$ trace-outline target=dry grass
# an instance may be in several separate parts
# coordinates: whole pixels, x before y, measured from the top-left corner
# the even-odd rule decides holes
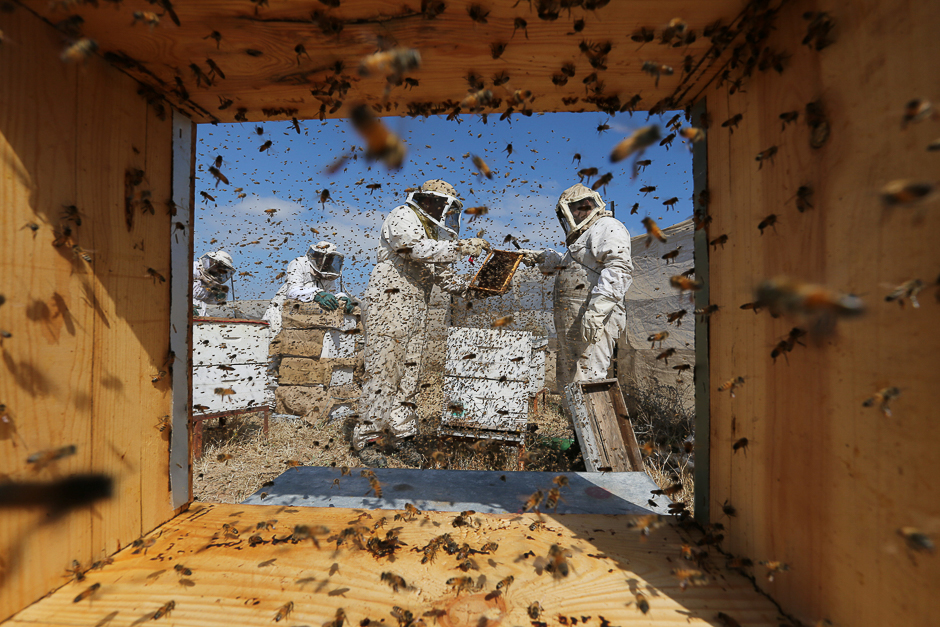
[[[286,470],[288,461],[297,461],[309,466],[365,467],[358,456],[350,449],[348,436],[352,425],[335,419],[332,423],[310,422],[301,418],[271,418],[268,435],[263,434],[261,418],[253,414],[228,419],[224,427],[219,427],[213,420],[205,425],[203,457],[194,462],[193,493],[197,501],[238,504]],[[426,461],[420,467],[441,467],[431,462],[431,454],[438,449],[446,453],[449,469],[510,471],[520,469],[516,446],[503,446],[493,441],[479,451],[468,448],[471,443],[443,440],[435,435],[440,419],[439,413],[433,411],[435,397],[440,395],[439,384],[426,388],[420,406],[426,408],[420,418],[420,434],[414,442]],[[578,469],[566,456],[548,445],[547,438],[574,438],[573,430],[561,407],[560,397],[549,394],[546,401],[529,414],[530,430],[534,424],[538,428],[526,435],[526,450],[531,460],[524,464],[524,470],[566,471]],[[389,468],[419,467],[404,462],[394,453],[387,455]],[[231,459],[219,459],[231,455]]]

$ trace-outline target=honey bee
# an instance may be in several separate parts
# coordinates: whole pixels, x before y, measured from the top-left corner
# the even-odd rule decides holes
[[[662,359],[664,360],[666,365],[668,366],[668,358],[674,356],[676,352],[676,348],[671,348],[665,350],[656,357],[657,360]]]
[[[646,195],[652,192],[655,192],[657,188],[656,186],[652,186],[648,185],[640,188],[641,189],[638,190]]]
[[[473,578],[469,576],[464,576],[462,577],[454,577],[447,580],[446,584],[454,589],[458,595],[462,591],[471,591],[475,589]]]
[[[343,627],[344,623],[346,619],[346,615],[344,609],[340,607],[336,611],[334,616],[334,620],[329,622],[324,625],[324,627]]]
[[[896,180],[890,182],[881,189],[880,194],[882,202],[885,208],[901,205],[912,205],[925,199],[933,195],[936,189],[936,185],[932,183],[922,182],[918,182],[910,180]]]
[[[702,571],[694,569],[677,568],[672,570],[672,574],[679,580],[680,589],[685,590],[689,585],[698,586],[707,584],[708,580],[707,576]]]
[[[217,457],[217,461],[220,462],[226,462],[234,458],[234,456],[230,454],[218,454]]]
[[[210,166],[208,169],[210,173],[216,180],[216,186],[218,186],[219,182],[229,185],[229,181],[225,175],[215,166]]]
[[[834,42],[831,32],[835,25],[835,23],[827,12],[820,11],[820,12],[808,11],[803,14],[803,18],[810,22],[807,28],[807,32],[802,43],[819,52]]]
[[[892,290],[892,292],[885,297],[885,302],[892,302],[897,301],[902,308],[904,307],[905,299],[910,299],[913,308],[921,307],[917,299],[918,293],[923,289],[924,283],[919,279],[913,279],[903,283]]]
[[[918,552],[929,553],[935,552],[936,548],[932,539],[925,533],[913,527],[902,527],[896,531],[903,538],[910,549]]]
[[[380,580],[386,583],[397,593],[399,589],[408,589],[408,586],[405,580],[400,576],[390,572],[382,572]]]
[[[214,394],[218,395],[224,399],[225,397],[230,396],[235,394],[235,391],[231,388],[227,388],[219,387],[214,389]]]
[[[880,408],[883,414],[887,417],[891,417],[892,413],[889,406],[890,401],[899,396],[902,391],[896,387],[887,387],[878,391],[874,395],[863,402],[863,407],[871,407],[877,404]]]
[[[743,114],[740,113],[733,116],[721,124],[722,128],[729,128],[730,132],[733,134],[734,129],[740,122],[743,118]]]
[[[670,285],[675,288],[683,292],[686,291],[697,291],[701,289],[704,284],[702,281],[679,275],[677,275],[670,278]]]
[[[85,249],[77,245],[73,245],[71,248],[74,257],[82,260],[87,263],[91,263],[92,259],[91,253],[92,251]]]
[[[681,320],[687,312],[686,308],[678,311],[667,314],[667,323],[675,323],[679,326],[681,326]]]
[[[550,508],[556,510],[561,499],[559,487],[549,489],[545,502],[546,508]]]
[[[421,56],[418,50],[403,48],[397,48],[387,51],[374,53],[361,60],[359,67],[359,75],[367,76],[385,73],[393,75],[400,75],[419,68],[421,64]]]
[[[673,369],[678,371],[680,377],[681,377],[681,373],[687,371],[691,369],[691,365],[689,364],[679,364],[681,365],[673,366]]]
[[[477,218],[481,216],[489,214],[489,208],[485,206],[479,206],[477,207],[471,207],[464,210],[464,213],[471,216],[470,220],[471,222]]]
[[[744,557],[737,557],[727,560],[726,564],[727,568],[732,569],[739,570],[753,566],[753,563],[751,559]]]
[[[778,218],[776,214],[771,214],[766,217],[759,223],[758,227],[762,235],[765,229],[769,227],[773,227],[775,234],[776,232],[775,226],[778,222]]]
[[[659,145],[667,148],[667,151],[675,138],[677,133],[671,133],[661,140]]]
[[[782,120],[782,131],[785,130],[788,124],[797,120],[799,115],[799,110],[795,111],[792,111],[781,113],[778,118]]]
[[[841,294],[822,286],[799,282],[783,277],[778,277],[759,284],[756,290],[757,300],[752,305],[756,307],[768,307],[773,315],[787,314],[794,315],[828,315],[840,317],[854,317],[864,313],[864,304],[857,296]]]
[[[668,199],[662,203],[663,205],[671,208],[673,206],[679,201],[678,197],[673,197],[669,199]]]
[[[279,622],[282,620],[286,619],[288,615],[292,612],[294,605],[292,601],[289,601],[280,608],[276,614],[274,618],[274,622]]]
[[[705,139],[705,132],[703,129],[695,127],[686,127],[679,131],[680,136],[684,137],[694,143]]]
[[[489,179],[493,179],[493,173],[490,169],[488,165],[479,156],[473,155],[472,157],[472,161],[474,165],[479,171],[479,175],[485,176]]]
[[[546,571],[552,573],[555,578],[566,577],[569,575],[570,569],[566,559],[566,551],[557,544],[552,544],[548,552],[548,558],[549,562],[546,567]]]
[[[638,161],[634,164],[640,169],[641,172],[645,170],[645,168],[651,164],[651,159],[647,159],[645,160]]]
[[[175,607],[175,601],[171,600],[155,611],[151,619],[156,620],[168,615]]]
[[[645,596],[640,592],[635,592],[635,600],[637,608],[644,614],[648,613],[650,608],[649,604]]]
[[[165,283],[166,281],[165,277],[154,269],[152,268],[147,268],[146,275],[152,278],[155,284],[158,280],[161,283]]]
[[[661,230],[653,219],[649,217],[645,217],[642,222],[647,231],[646,247],[648,247],[654,238],[664,243],[668,240],[664,235]]]
[[[304,462],[297,460],[286,460],[285,462],[286,466],[290,468],[294,468],[304,466]]]
[[[374,475],[369,478],[370,490],[374,492],[375,496],[378,498],[382,498],[382,488],[380,483]]]
[[[174,565],[174,570],[184,576],[189,576],[193,575],[192,570],[181,564]]]
[[[40,451],[29,456],[26,461],[29,464],[33,464],[36,471],[41,470],[51,463],[75,454],[78,449],[74,444],[62,447]]]
[[[651,125],[639,129],[630,136],[620,141],[614,148],[610,156],[610,162],[615,163],[627,158],[635,153],[640,153],[653,144],[661,138],[659,126]]]
[[[743,437],[738,440],[734,442],[732,447],[733,449],[733,453],[735,453],[739,450],[743,449],[746,452],[749,441],[747,437]]]
[[[652,42],[655,36],[655,32],[651,29],[645,27],[641,27],[631,35],[631,40],[637,43],[645,44],[646,43]]]
[[[731,398],[735,398],[735,390],[743,385],[745,381],[743,377],[739,376],[735,378],[727,381],[717,388],[718,392],[726,391],[730,391]]]
[[[492,322],[491,327],[498,328],[513,323],[514,319],[514,315],[509,315],[502,317],[498,318]]]
[[[92,54],[97,51],[98,45],[96,41],[88,38],[82,38],[64,49],[59,58],[65,62],[79,62],[84,61]]]
[[[528,616],[534,621],[539,618],[543,609],[539,602],[536,601],[530,604],[527,609]]]
[[[613,174],[609,172],[605,174],[598,178],[590,188],[595,191],[607,185],[611,182],[613,178]]]
[[[527,500],[523,507],[523,511],[529,511],[534,509],[537,511],[538,506],[541,504],[543,497],[543,492],[539,489],[531,495]]]
[[[767,578],[770,582],[774,581],[774,573],[786,572],[790,570],[790,566],[788,564],[778,561],[769,561],[763,560],[758,562],[761,565],[768,569]]]
[[[651,348],[655,348],[655,343],[659,342],[661,348],[663,341],[669,337],[669,331],[663,331],[658,333],[649,335],[647,341],[651,341]]]
[[[755,160],[759,162],[759,171],[762,167],[764,162],[770,160],[772,163],[773,157],[778,153],[778,147],[774,145],[767,149],[761,152],[756,156]]]
[[[485,89],[480,89],[465,97],[459,104],[459,108],[462,110],[473,111],[478,111],[491,104],[493,99],[492,91]]]
[[[569,480],[567,476],[563,475],[558,475],[553,478],[552,482],[556,485],[560,487],[567,487],[569,484]]]
[[[366,141],[366,158],[372,160],[381,160],[388,168],[399,169],[403,163],[406,151],[404,144],[398,136],[387,129],[385,125],[373,115],[365,105],[359,105],[351,111],[351,119],[354,127]]]
[[[673,75],[674,69],[670,66],[664,64],[660,64],[655,62],[648,61],[643,63],[641,69],[648,74],[655,77],[655,84],[657,88],[661,76],[664,75],[668,76]]]
[[[78,603],[84,600],[89,598],[101,587],[101,583],[95,583],[78,595],[73,599],[73,603]]]
[[[215,202],[216,198],[204,191],[200,191],[200,195],[207,201],[210,201]]]

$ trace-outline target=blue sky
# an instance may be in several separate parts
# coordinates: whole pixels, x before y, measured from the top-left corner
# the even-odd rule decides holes
[[[198,126],[195,246],[196,256],[221,248],[232,254],[238,271],[251,274],[234,278],[237,299],[271,298],[282,281],[274,277],[312,243],[329,238],[346,256],[344,281],[347,292],[360,297],[373,267],[381,222],[391,209],[405,201],[404,189],[438,177],[454,184],[466,207],[488,205],[490,214],[471,221],[463,215],[461,237],[482,236],[501,249],[506,234],[531,240],[524,247],[564,249],[563,236],[553,209],[562,190],[579,181],[577,173],[580,168],[596,167],[615,176],[606,189],[599,189],[606,202],[615,201],[616,215],[634,236],[646,232],[640,220],[651,215],[662,228],[688,218],[692,215],[692,156],[685,141],[678,137],[668,149],[655,145],[642,156],[653,163],[631,181],[631,160],[610,164],[609,154],[616,142],[648,122],[663,125],[675,114],[671,112],[646,121],[646,113],[620,114],[613,118],[601,113],[554,113],[512,117],[511,121],[501,121],[493,114],[486,125],[479,116],[461,116],[461,123],[434,116],[429,118],[385,117],[384,122],[403,139],[409,149],[403,168],[389,172],[382,163],[368,163],[362,156],[360,137],[346,120],[302,120],[300,135],[289,121]],[[332,176],[323,173],[329,164],[353,149],[358,157]],[[492,180],[478,176],[468,153],[481,156],[496,174]],[[218,185],[207,169],[219,154],[223,159],[222,172],[231,183]],[[322,208],[318,196],[323,188],[329,188],[331,199]],[[680,201],[670,209],[661,202],[676,196]],[[645,185],[657,186],[655,192],[644,194],[638,190]],[[635,202],[641,203],[637,215],[628,215]],[[611,129],[599,134],[596,127],[608,123]],[[258,150],[268,139],[273,143],[266,152]],[[214,202],[202,198],[202,190],[214,197]],[[582,156],[580,165],[572,160],[577,152]],[[382,184],[380,189],[368,190],[369,184]],[[464,262],[459,269],[473,270]]]

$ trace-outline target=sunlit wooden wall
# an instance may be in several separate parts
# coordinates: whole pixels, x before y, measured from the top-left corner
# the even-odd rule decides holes
[[[0,398],[16,428],[0,430],[0,477],[4,480],[49,480],[83,472],[104,472],[116,480],[114,498],[52,522],[41,510],[3,510],[0,514],[0,621],[68,581],[66,570],[75,559],[85,568],[172,517],[168,481],[168,433],[157,430],[159,417],[170,413],[169,381],[151,382],[167,357],[169,326],[169,286],[146,275],[150,267],[169,280],[169,260],[171,157],[171,119],[160,120],[137,93],[138,83],[96,58],[74,66],[59,61],[63,36],[27,11],[0,12],[0,26],[6,38],[0,49],[0,243],[0,328],[12,334],[0,340]],[[137,192],[150,189],[154,215],[135,207],[129,228],[125,214],[124,181],[126,168],[141,168],[146,174]],[[82,225],[72,224],[74,243],[92,252],[90,264],[75,256],[69,246],[53,247],[65,204],[79,207]],[[32,453],[74,443],[78,453],[37,472],[25,462]]]
[[[784,7],[768,45],[792,55],[782,76],[770,70],[744,83],[745,92],[729,95],[728,84],[709,89],[708,185],[712,195],[710,239],[727,234],[729,243],[710,252],[710,300],[722,308],[711,320],[710,347],[711,404],[710,520],[725,524],[725,549],[753,560],[780,560],[792,568],[768,581],[766,568],[754,565],[758,584],[795,617],[811,625],[826,617],[835,625],[935,625],[939,557],[909,551],[896,530],[912,525],[936,536],[940,529],[936,449],[940,436],[936,395],[940,360],[940,308],[935,281],[940,270],[940,208],[935,201],[917,209],[883,210],[876,191],[893,179],[938,180],[940,153],[926,151],[926,145],[940,136],[940,123],[929,121],[900,130],[905,102],[918,97],[939,101],[937,34],[940,24],[940,3],[869,1],[853,3],[789,2]],[[774,364],[769,353],[795,322],[738,308],[753,299],[752,289],[761,279],[784,274],[863,296],[869,311],[863,318],[839,323],[837,334],[817,345],[800,346]],[[828,10],[836,22],[835,43],[818,53],[801,44],[808,22],[800,16],[810,10]],[[819,151],[810,148],[804,106],[821,97],[831,125],[831,138]],[[919,310],[884,301],[891,287],[917,277],[926,283]],[[890,418],[861,404],[876,391],[892,384],[903,390]],[[814,187],[813,209],[800,214],[794,198],[800,184]],[[734,399],[716,387],[737,375],[747,380]],[[756,154],[776,145],[779,149],[774,161],[759,168]],[[799,109],[800,120],[783,129],[778,114]],[[770,214],[779,215],[779,224],[761,234],[757,225]],[[733,134],[720,124],[738,113],[744,116]],[[748,447],[734,453],[731,445],[746,436]],[[737,510],[736,518],[721,513],[726,502]]]

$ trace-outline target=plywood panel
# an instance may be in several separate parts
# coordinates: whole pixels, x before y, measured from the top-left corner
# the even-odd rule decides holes
[[[1,345],[4,372],[0,379],[0,395],[18,429],[0,439],[0,475],[11,480],[50,480],[82,472],[103,472],[113,477],[121,497],[56,519],[41,511],[5,513],[0,522],[0,621],[59,585],[74,560],[86,566],[172,516],[166,490],[167,452],[155,424],[170,408],[150,382],[157,354],[162,363],[168,326],[165,295],[146,304],[121,281],[143,281],[143,268],[126,263],[126,257],[146,254],[156,268],[168,254],[169,218],[160,200],[168,197],[169,133],[161,131],[162,121],[150,125],[146,104],[136,95],[137,83],[96,58],[84,65],[64,65],[58,58],[62,36],[26,10],[0,11],[0,28],[8,36],[0,50],[4,71],[0,81],[0,128],[2,216],[0,290],[6,301],[0,308],[0,327],[12,333]],[[125,232],[123,210],[123,172],[132,157],[153,166],[150,183],[158,212],[138,237],[112,234],[115,227]],[[76,453],[41,470],[28,467],[25,459],[33,452],[75,444]],[[63,206],[76,205],[79,218],[64,219]],[[68,226],[72,233],[54,248],[53,239]],[[73,244],[87,251],[90,262],[73,253]],[[150,390],[140,388],[143,374]],[[146,324],[134,316],[147,315]]]
[[[924,64],[940,19],[938,5],[859,2],[849,13],[833,2],[793,2],[784,6],[768,46],[792,54],[783,73],[757,72],[744,85],[745,93],[730,94],[727,85],[710,89],[709,184],[712,196],[710,239],[728,233],[728,244],[710,253],[710,300],[723,308],[710,321],[711,430],[711,513],[726,526],[726,549],[754,560],[780,560],[792,568],[769,581],[757,566],[757,580],[792,616],[810,624],[825,617],[837,625],[926,624],[932,621],[933,584],[940,572],[936,558],[911,553],[896,530],[911,525],[932,534],[940,533],[940,509],[933,481],[933,444],[940,434],[931,397],[938,361],[937,302],[930,296],[919,309],[883,302],[891,287],[914,277],[933,283],[940,258],[935,242],[940,232],[935,204],[886,212],[878,201],[878,189],[893,178],[936,180],[936,159],[925,146],[940,133],[940,125],[929,121],[903,131],[899,128],[905,102],[915,97],[940,98],[936,81]],[[869,310],[863,318],[841,322],[836,333],[772,361],[770,352],[798,321],[742,310],[760,279],[784,274],[862,296]],[[807,31],[803,11],[829,10],[836,22],[835,43],[819,53],[799,44]],[[804,105],[821,97],[831,124],[831,138],[820,150],[811,149]],[[861,404],[873,392],[891,384],[903,388],[891,418]],[[814,209],[799,213],[794,196],[799,185],[812,185]],[[734,399],[715,388],[737,375],[747,380]],[[780,217],[778,227],[760,234],[757,224],[772,212]],[[757,153],[778,145],[775,160],[758,168]],[[739,112],[744,116],[733,135],[719,124]],[[799,110],[800,120],[782,129],[780,112]],[[736,518],[720,514],[725,502],[737,508]],[[733,452],[732,443],[746,436],[748,448]]]
[[[151,11],[153,6],[139,0],[130,0],[115,8],[80,4],[61,10],[44,0],[30,0],[24,3],[54,24],[75,13],[85,19],[80,33],[98,41],[102,55],[109,53],[131,75],[161,92],[168,102],[179,106],[197,121],[232,121],[240,107],[248,119],[331,116],[348,116],[348,102],[385,103],[385,76],[359,76],[360,59],[385,47],[417,48],[422,56],[422,67],[405,75],[418,81],[416,86],[400,85],[390,91],[388,114],[403,115],[408,109],[449,113],[472,90],[466,76],[476,74],[502,103],[484,110],[503,112],[515,90],[530,90],[536,101],[524,106],[536,110],[595,110],[598,105],[587,102],[583,79],[595,71],[606,85],[600,96],[618,95],[622,104],[638,93],[643,98],[640,108],[649,108],[665,97],[686,89],[682,68],[686,54],[702,60],[711,43],[701,35],[705,26],[721,18],[728,25],[746,4],[743,0],[716,0],[711,2],[618,0],[590,11],[578,6],[539,16],[538,3],[479,3],[468,0],[449,0],[440,4],[444,11],[432,20],[421,13],[421,0],[373,0],[341,3],[330,9],[324,3],[287,0],[271,3],[207,1],[173,3],[179,26],[164,12],[158,26],[132,25],[134,11]],[[672,18],[684,19],[697,36],[689,45],[661,45],[660,38]],[[608,41],[613,45],[605,62],[592,64],[579,47],[582,41],[597,44]],[[645,60],[669,65],[676,71],[658,82],[641,70]],[[552,82],[564,63],[574,63],[577,73],[563,86]],[[642,27],[655,31],[656,41],[644,44],[632,41],[629,36]],[[189,67],[193,63],[205,77],[211,73],[209,59],[225,73],[208,84]],[[691,83],[704,82],[721,64],[704,63]],[[468,10],[480,4],[486,21],[473,21]],[[503,53],[494,60],[491,44],[507,44]],[[504,73],[510,80],[496,87],[494,77]],[[514,29],[517,17],[527,23],[527,29]],[[264,109],[293,110],[288,113],[264,114]],[[583,20],[581,33],[574,29],[577,20]],[[233,102],[220,111],[222,101]]]
[[[542,608],[541,620],[553,625],[572,616],[589,625],[712,625],[721,611],[742,625],[777,625],[777,612],[772,603],[754,591],[747,580],[714,562],[706,563],[708,585],[682,590],[672,570],[683,565],[679,548],[690,537],[677,528],[666,526],[653,530],[649,537],[630,527],[635,517],[588,515],[544,516],[542,529],[530,530],[538,515],[472,515],[472,526],[454,527],[455,512],[419,513],[413,520],[394,521],[395,511],[231,505],[198,505],[153,533],[154,545],[135,554],[130,547],[115,556],[114,564],[88,574],[87,581],[71,584],[16,616],[9,625],[83,625],[101,623],[108,616],[114,625],[147,622],[156,610],[172,600],[176,604],[168,619],[179,625],[270,625],[286,602],[294,605],[287,624],[325,624],[334,619],[338,607],[344,609],[347,625],[359,625],[368,618],[372,623],[396,624],[390,612],[397,606],[430,624],[462,627],[530,624],[526,609],[536,601]],[[362,525],[364,542],[395,529],[402,544],[392,557],[376,558],[347,539],[342,545],[328,538],[353,524]],[[457,569],[458,557],[439,550],[434,560],[422,565],[423,547],[445,532],[459,545],[468,544],[472,566],[466,573]],[[567,554],[568,577],[554,576],[545,570],[550,547],[555,543]],[[293,544],[289,539],[296,525],[328,527],[318,538],[319,549],[309,540]],[[473,589],[457,593],[446,581],[463,575],[473,578]],[[380,578],[386,572],[402,576],[407,587],[396,592]],[[101,586],[89,600],[73,603],[74,598],[95,583]],[[650,612],[641,613],[632,602],[639,591],[646,597]],[[508,575],[514,578],[499,596],[491,594]],[[262,542],[251,546],[248,539],[256,533]],[[256,529],[263,521],[271,521],[271,529]],[[385,526],[371,531],[382,516]],[[490,541],[497,547],[479,552]],[[176,567],[190,569],[188,574],[175,571]]]

